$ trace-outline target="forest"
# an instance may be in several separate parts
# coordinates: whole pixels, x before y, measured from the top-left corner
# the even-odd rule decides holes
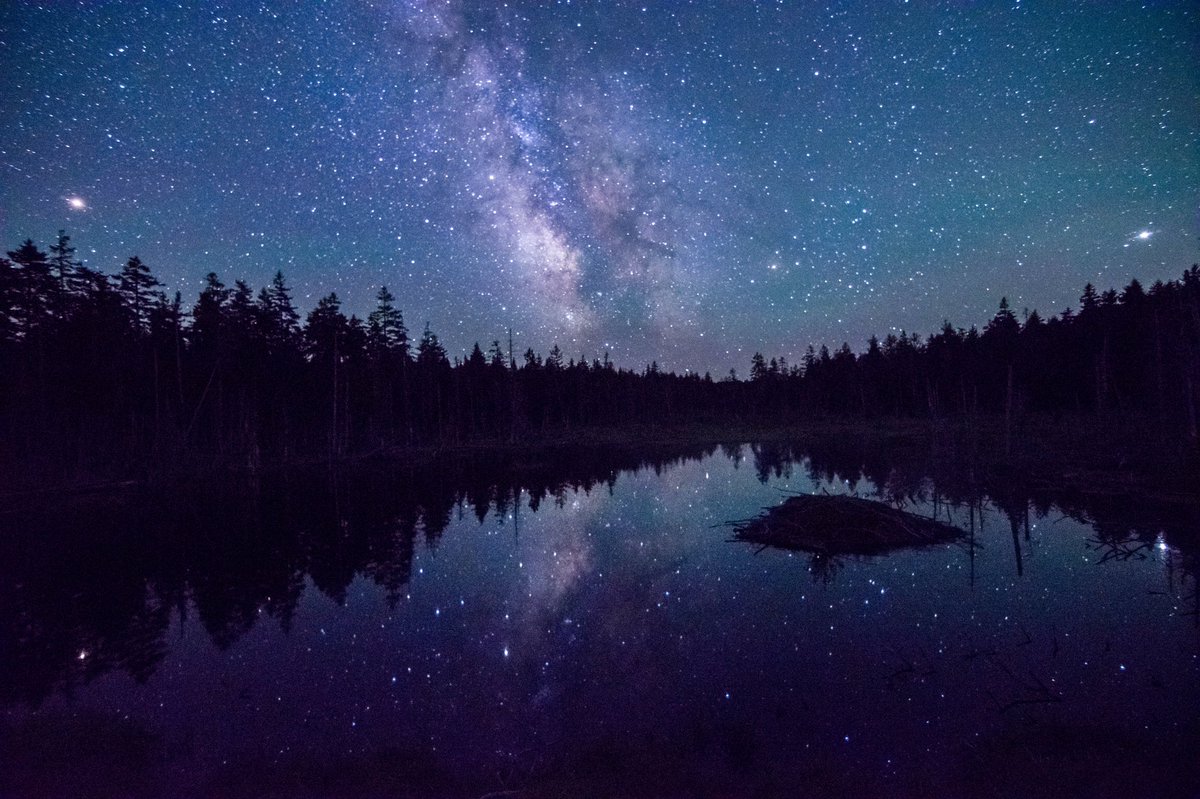
[[[1005,300],[981,329],[950,324],[925,337],[903,332],[869,340],[864,350],[809,346],[799,363],[755,353],[746,379],[664,371],[655,362],[638,369],[617,366],[608,358],[570,358],[556,344],[544,356],[529,349],[518,355],[501,339],[452,358],[427,324],[419,336],[411,335],[395,297],[382,287],[366,320],[344,314],[337,294],[323,296],[302,320],[282,272],[258,291],[240,279],[229,285],[212,272],[194,303],[168,293],[147,264],[133,256],[113,275],[82,265],[68,235],[62,233],[44,250],[29,239],[0,259],[0,467],[9,485],[29,481],[57,483],[135,475],[169,464],[188,462],[250,467],[431,447],[493,443],[515,444],[587,429],[697,425],[808,426],[821,419],[1003,420],[1006,428],[1023,418],[1088,417],[1102,430],[1136,419],[1184,455],[1196,453],[1200,366],[1200,265],[1145,289],[1136,279],[1120,290],[1084,286],[1078,307],[1045,318],[1035,310],[1018,316]]]

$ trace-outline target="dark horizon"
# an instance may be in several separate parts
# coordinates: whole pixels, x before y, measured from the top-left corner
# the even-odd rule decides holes
[[[661,371],[682,375],[707,373],[715,379],[727,378],[732,368],[740,379],[747,379],[755,355],[785,359],[791,363],[801,363],[807,349],[835,351],[846,347],[858,357],[870,350],[872,340],[882,343],[888,336],[909,337],[915,335],[924,342],[944,331],[947,324],[962,335],[970,331],[981,332],[995,317],[996,307],[987,316],[967,322],[944,314],[940,323],[928,331],[911,329],[897,323],[872,331],[857,339],[797,341],[779,350],[769,351],[761,344],[743,342],[739,348],[748,354],[740,361],[732,361],[722,370],[696,368],[688,363],[671,367],[665,357],[651,356],[643,362],[619,362],[610,350],[595,352],[572,352],[564,348],[561,341],[524,342],[513,336],[513,355],[522,355],[530,348],[540,357],[557,348],[565,359],[590,363],[608,357],[621,369],[642,371],[653,362]],[[294,292],[289,275],[283,270],[278,270],[262,285],[251,284],[242,277],[212,272],[223,286],[232,290],[240,283],[245,283],[255,297],[282,276],[294,309],[302,320],[330,295],[336,295],[341,313],[365,322],[375,306],[368,305],[360,298],[347,297],[335,290],[322,293],[307,303],[293,299]],[[377,299],[378,290],[388,290],[397,311],[402,314],[407,328],[422,329],[426,326],[437,336],[452,364],[464,363],[474,347],[483,347],[497,341],[504,345],[506,354],[510,328],[502,328],[487,338],[469,342],[456,352],[445,346],[442,326],[419,311],[415,314],[384,284],[372,290],[372,300]],[[1088,292],[1094,292],[1096,299],[1106,295],[1120,297],[1129,286],[1088,284],[1082,286],[1076,299],[1049,313],[1035,306],[1018,307],[1004,295],[996,303],[1011,311],[1022,325],[1033,314],[1043,320],[1069,318],[1086,303]],[[64,236],[74,265],[106,276],[115,287],[119,283],[121,267],[110,273],[94,269],[78,254],[78,244],[66,230],[59,229],[54,240],[61,242]],[[160,281],[154,274],[154,265],[145,262],[135,252],[122,263],[135,259],[146,266],[154,280],[152,290],[159,302],[167,302],[178,290],[185,309],[190,307],[182,290]],[[1179,271],[1151,282],[1141,275],[1133,275],[1130,280],[1144,291],[1179,280]],[[31,245],[41,251],[41,242],[24,236],[20,246]],[[349,310],[356,307],[366,307],[365,313]],[[15,250],[9,250],[5,260],[11,260]],[[1186,276],[1189,269],[1183,267],[1182,274]]]
[[[369,453],[401,452],[417,447],[528,442],[590,429],[627,434],[641,425],[722,429],[743,424],[774,428],[811,423],[814,417],[866,420],[1003,420],[1006,452],[1026,421],[1067,416],[1088,422],[1100,439],[1146,429],[1144,464],[1192,463],[1200,446],[1200,266],[1191,266],[1179,279],[1144,287],[1135,279],[1120,291],[1084,286],[1079,308],[1043,320],[1036,310],[1021,320],[1004,299],[983,329],[945,326],[934,335],[872,337],[865,352],[809,346],[797,362],[756,352],[742,375],[676,374],[653,362],[631,370],[602,357],[579,361],[556,345],[543,356],[530,347],[521,352],[499,339],[451,361],[433,328],[410,330],[392,295],[382,288],[367,319],[346,316],[336,295],[327,295],[301,320],[283,274],[258,291],[240,280],[228,287],[214,273],[192,306],[177,292],[168,299],[148,264],[133,256],[116,276],[98,273],[78,263],[69,237],[63,233],[45,253],[29,240],[0,260],[0,364],[4,385],[0,414],[10,443],[2,463],[13,482],[71,481],[145,473],[189,457],[252,468],[320,456],[333,460]]]

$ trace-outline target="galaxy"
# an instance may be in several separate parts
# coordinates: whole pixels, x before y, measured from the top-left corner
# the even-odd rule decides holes
[[[1078,301],[1081,288],[1171,279],[1200,257],[1196,186],[1200,186],[1200,23],[1192,3],[459,2],[455,0],[128,3],[90,1],[4,4],[0,12],[0,232],[7,247],[68,231],[87,266],[112,272],[135,254],[191,303],[209,272],[263,286],[282,269],[303,312],[332,290],[360,318],[369,312],[378,286],[387,285],[414,330],[429,322],[453,355],[512,333],[517,345],[639,366],[653,359],[669,369],[744,373],[755,350],[797,359],[809,344],[862,348],[869,335],[986,323],[1003,295],[1015,309],[1053,314]]]

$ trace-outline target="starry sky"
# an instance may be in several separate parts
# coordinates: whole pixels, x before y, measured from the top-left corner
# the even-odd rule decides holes
[[[390,287],[414,332],[428,321],[454,355],[512,332],[517,346],[597,357],[606,350],[622,365],[744,373],[754,350],[797,359],[809,343],[861,347],[870,334],[984,323],[1005,294],[1015,308],[1053,313],[1077,301],[1084,282],[1106,287],[1172,278],[1200,257],[1200,10],[1188,2],[639,2],[507,2],[452,0],[328,0],[324,2],[14,2],[0,4],[0,232],[6,250],[30,236],[45,245],[65,227],[88,265],[111,272],[135,253],[190,304],[209,271],[260,286],[282,268],[303,311],[334,290],[349,313],[367,314],[380,284]]]

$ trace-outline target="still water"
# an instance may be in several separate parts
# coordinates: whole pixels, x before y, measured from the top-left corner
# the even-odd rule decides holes
[[[234,489],[208,486],[160,497],[91,498],[4,517],[2,626],[3,795],[264,796],[691,796],[889,795],[894,796],[1193,796],[1200,787],[1196,757],[1200,711],[1200,636],[1196,614],[1197,530],[1194,512],[1127,500],[1083,499],[990,488],[952,469],[933,479],[919,467],[775,446],[732,445],[691,452],[502,465],[471,463],[418,471],[379,468],[350,475],[309,475]],[[867,496],[962,528],[962,540],[868,558],[822,557],[731,542],[727,522],[751,517],[795,492]]]

